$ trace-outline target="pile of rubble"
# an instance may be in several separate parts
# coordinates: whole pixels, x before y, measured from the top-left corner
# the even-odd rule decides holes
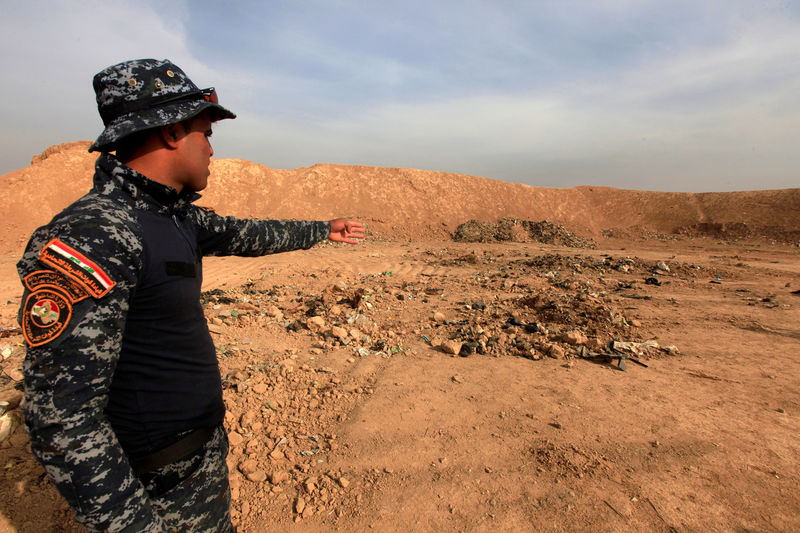
[[[397,276],[393,271],[345,277],[331,271],[293,272],[281,284],[266,276],[233,288],[203,292],[202,302],[218,352],[227,409],[225,424],[230,442],[229,464],[235,522],[244,530],[255,530],[265,519],[273,522],[298,521],[320,513],[334,520],[344,513],[357,513],[359,496],[385,472],[346,472],[331,466],[330,459],[340,451],[336,430],[362,400],[374,392],[377,375],[354,369],[371,361],[409,356],[430,349],[451,357],[520,357],[535,361],[558,359],[570,366],[580,358],[624,368],[626,360],[645,365],[648,359],[678,352],[674,346],[662,347],[648,336],[644,324],[621,303],[624,298],[649,297],[642,292],[658,290],[655,286],[702,273],[692,265],[646,261],[637,258],[551,254],[535,256],[445,249],[439,251],[423,250],[406,257],[435,273]],[[16,474],[33,479],[41,470],[28,457],[25,468],[15,467]],[[14,342],[11,373],[20,366],[22,349]],[[24,431],[11,429],[17,440],[4,446],[21,447]],[[15,374],[6,385],[19,385],[20,375]]]
[[[496,224],[475,220],[471,220],[458,226],[453,235],[453,240],[457,242],[479,242],[483,243],[494,242],[536,242],[560,245],[578,248],[595,248],[596,244],[593,240],[579,236],[564,227],[545,220],[539,222],[509,218],[502,218]]]

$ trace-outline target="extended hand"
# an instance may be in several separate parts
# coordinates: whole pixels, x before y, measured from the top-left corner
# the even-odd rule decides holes
[[[337,219],[330,221],[331,229],[329,240],[336,242],[341,242],[351,244],[357,244],[359,239],[365,238],[364,227],[360,222],[352,221],[344,219]]]

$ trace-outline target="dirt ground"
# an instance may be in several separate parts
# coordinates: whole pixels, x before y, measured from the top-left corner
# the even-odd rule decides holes
[[[234,519],[240,531],[527,531],[800,531],[800,294],[800,250],[796,245],[678,238],[674,239],[598,239],[595,249],[525,243],[471,244],[448,241],[391,242],[374,239],[356,247],[321,245],[311,250],[261,258],[207,259],[205,267],[204,305],[218,349],[225,387]],[[23,427],[0,446],[0,532],[79,531],[68,509],[29,452]],[[21,291],[13,269],[17,255],[0,257],[0,327],[13,328]],[[22,358],[21,336],[12,331],[0,341],[4,357],[0,389],[22,388],[14,379]],[[611,349],[613,341],[648,342],[633,347],[639,354]],[[627,354],[625,371],[608,355]]]

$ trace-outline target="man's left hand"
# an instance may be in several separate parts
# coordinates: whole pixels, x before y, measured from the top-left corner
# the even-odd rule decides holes
[[[336,242],[341,242],[351,244],[357,244],[359,240],[365,238],[365,231],[364,227],[360,222],[343,219],[337,219],[330,221],[331,230],[329,240]]]

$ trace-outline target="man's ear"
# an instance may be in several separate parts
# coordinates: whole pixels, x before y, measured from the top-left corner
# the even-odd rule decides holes
[[[177,148],[177,144],[178,142],[185,132],[184,132],[181,123],[171,124],[164,126],[159,129],[159,134],[164,145],[168,148],[173,150]]]

